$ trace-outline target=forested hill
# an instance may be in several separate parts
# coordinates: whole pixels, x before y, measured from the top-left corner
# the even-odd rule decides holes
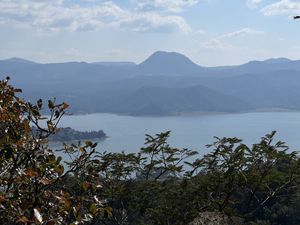
[[[34,101],[41,97],[46,99],[56,97],[60,101],[66,101],[72,106],[71,111],[75,113],[90,113],[101,112],[137,115],[165,115],[196,112],[239,112],[263,110],[300,110],[300,61],[295,61],[283,58],[273,59],[262,61],[252,61],[242,65],[215,67],[204,67],[196,64],[184,55],[177,53],[160,51],[153,54],[143,62],[139,64],[128,62],[98,62],[94,63],[76,62],[43,64],[18,58],[13,58],[0,61],[0,74],[4,77],[8,75],[12,78],[12,82],[15,86],[20,87],[24,90],[24,96]]]
[[[87,140],[101,140],[106,138],[107,137],[103,130],[95,131],[79,131],[74,129],[70,127],[59,127],[55,133],[48,137],[48,140],[54,142],[65,142]],[[31,128],[34,134],[38,134],[38,130],[34,127]]]
[[[73,129],[69,127],[64,127],[66,128],[59,128],[57,133],[49,137],[49,141],[60,142],[65,142],[79,140],[85,140],[104,139],[107,137],[105,133],[101,130],[97,131],[78,131]]]

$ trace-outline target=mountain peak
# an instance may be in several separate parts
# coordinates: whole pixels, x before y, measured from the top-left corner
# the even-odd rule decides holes
[[[15,57],[11,57],[13,58],[6,59],[5,61],[16,63],[21,63],[32,64],[36,64],[36,62],[28,60],[21,58]]]
[[[261,60],[254,60],[250,61],[247,63],[246,63],[242,65],[253,64],[271,64],[284,63],[293,61],[287,58],[281,57],[279,58],[271,58],[260,61]]]
[[[180,53],[174,52],[156,51],[150,57],[143,62],[145,62],[153,60],[162,60],[166,61],[169,60],[177,60],[175,61],[179,60],[194,64],[189,58],[184,55]]]
[[[291,60],[287,58],[281,57],[279,58],[272,58],[264,60],[263,62],[272,64],[273,63],[279,63],[290,62]]]
[[[193,62],[187,57],[182,54],[175,52],[170,52],[158,51],[152,54],[152,55],[139,65],[139,68],[146,72],[149,75],[177,75],[194,74],[198,74],[201,69],[201,67]]]
[[[186,56],[180,53],[176,52],[159,51],[154,52],[150,57],[153,56],[179,56],[187,58]]]

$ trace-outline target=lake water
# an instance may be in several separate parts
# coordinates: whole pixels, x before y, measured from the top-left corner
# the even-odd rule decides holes
[[[144,143],[145,134],[149,134],[153,135],[160,132],[171,130],[171,135],[169,142],[172,146],[188,148],[196,150],[203,154],[208,152],[205,145],[214,142],[214,136],[223,137],[238,137],[244,140],[247,144],[257,143],[263,135],[275,130],[277,131],[277,139],[284,141],[290,146],[292,150],[300,150],[300,112],[262,112],[260,113],[228,114],[218,114],[193,116],[161,117],[136,117],[107,114],[95,114],[67,116],[63,117],[60,126],[65,127],[69,126],[75,129],[82,131],[98,130],[102,129],[109,136],[106,140],[99,142],[99,150],[116,151],[136,152]]]

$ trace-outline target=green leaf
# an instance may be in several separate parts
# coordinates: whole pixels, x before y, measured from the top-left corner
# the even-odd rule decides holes
[[[52,100],[48,100],[48,105],[49,109],[54,109],[55,106],[53,101]]]

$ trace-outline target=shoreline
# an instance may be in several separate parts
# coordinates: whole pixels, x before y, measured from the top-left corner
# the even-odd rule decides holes
[[[150,118],[154,118],[175,117],[193,117],[204,116],[225,115],[243,114],[256,113],[273,113],[271,112],[278,113],[282,113],[286,112],[295,113],[300,112],[300,109],[296,110],[287,109],[281,108],[268,108],[264,109],[260,109],[248,111],[230,112],[226,112],[210,111],[212,112],[205,111],[185,112],[177,112],[168,114],[156,115],[148,115],[150,114],[139,115],[127,113],[122,113],[102,112],[82,113],[76,113],[66,114],[65,117],[72,116],[84,116],[98,114],[121,116],[127,117]]]

